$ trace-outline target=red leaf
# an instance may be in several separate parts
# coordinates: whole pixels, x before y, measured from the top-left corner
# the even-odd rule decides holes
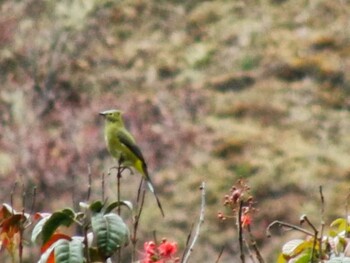
[[[51,215],[51,213],[35,213],[34,216],[34,220],[38,220],[46,217]]]
[[[54,234],[53,234],[49,240],[41,247],[41,252],[42,254],[53,244],[57,241],[61,239],[69,240],[70,241],[72,240],[70,236],[64,234],[58,233]]]
[[[55,258],[54,249],[50,254],[46,262],[47,263],[55,263]]]

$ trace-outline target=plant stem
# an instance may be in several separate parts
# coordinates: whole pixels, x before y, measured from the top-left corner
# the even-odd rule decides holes
[[[238,226],[239,238],[240,256],[241,262],[244,263],[245,263],[245,258],[243,250],[243,236],[242,221],[241,223],[242,217],[242,213],[243,201],[241,200],[239,204],[239,208],[237,222]]]
[[[145,180],[141,179],[138,190],[137,197],[137,202],[139,205],[139,209],[137,215],[136,214],[134,218],[133,229],[133,234],[131,238],[132,246],[132,257],[131,262],[134,262],[136,257],[136,252],[137,234],[138,228],[141,216],[143,209],[145,198],[146,190],[144,189],[142,189],[143,181]]]
[[[121,179],[122,173],[122,169],[123,171],[121,164],[122,164],[122,160],[119,160],[118,164],[117,173],[117,201],[120,205],[121,200],[120,195],[121,197],[120,190]],[[121,261],[121,249],[120,247],[117,251],[117,262],[120,263]],[[117,209],[117,212],[119,216],[121,213],[121,206],[119,205]]]

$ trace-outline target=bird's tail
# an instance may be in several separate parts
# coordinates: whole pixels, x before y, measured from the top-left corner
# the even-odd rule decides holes
[[[149,177],[147,177],[146,180],[148,187],[150,190],[154,195],[158,206],[160,210],[163,217],[165,216],[162,206],[155,190],[151,181]]]

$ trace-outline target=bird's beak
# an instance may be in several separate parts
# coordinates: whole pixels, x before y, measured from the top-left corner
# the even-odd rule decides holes
[[[107,114],[104,112],[99,112],[99,115],[104,116]]]

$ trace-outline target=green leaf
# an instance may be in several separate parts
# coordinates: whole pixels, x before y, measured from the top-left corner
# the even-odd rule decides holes
[[[129,231],[126,225],[121,218],[121,217],[115,214],[105,214],[97,213],[92,218],[92,229],[94,233],[94,237],[96,240],[97,245],[100,252],[102,254],[106,257],[110,257],[117,249],[123,246],[128,244],[129,238]]]
[[[44,224],[42,228],[42,237],[43,243],[46,243],[59,226],[70,226],[74,221],[74,213],[72,210],[68,209],[61,210],[63,211],[53,213]]]
[[[300,255],[295,261],[295,263],[308,263],[312,261],[310,261],[311,257],[311,252],[309,251],[310,252]]]
[[[123,201],[116,201],[112,203],[107,206],[104,213],[106,214],[111,212],[114,209],[118,207],[125,206],[131,211],[132,211],[133,207],[132,203],[130,201],[126,201],[127,200]]]
[[[48,216],[42,218],[35,226],[32,232],[31,239],[32,242],[34,243],[38,242],[38,239],[41,234],[42,230],[42,229],[44,225],[50,217],[50,215],[46,215]]]
[[[299,239],[295,239],[290,241],[283,245],[282,252],[285,257],[292,258],[298,255],[302,252],[307,248],[310,248],[310,242]]]
[[[332,227],[336,227],[338,228],[338,232],[344,231],[346,229],[347,223],[346,219],[342,218],[337,218],[339,219],[335,219],[330,225]]]
[[[104,205],[101,201],[97,201],[93,203],[89,206],[89,208],[93,213],[97,213],[101,212],[102,209]]]
[[[55,263],[83,263],[84,261],[82,240],[78,239],[74,239],[70,241],[64,240],[57,245],[55,247]]]
[[[277,261],[277,263],[287,263],[286,259],[285,258],[282,253],[280,254],[279,255]]]
[[[55,263],[83,263],[84,261],[83,250],[83,238],[79,237],[72,237],[74,238],[70,241],[65,239],[60,239],[54,243],[42,254],[38,263],[45,263],[47,262],[49,258],[51,253],[54,252],[55,258]]]

